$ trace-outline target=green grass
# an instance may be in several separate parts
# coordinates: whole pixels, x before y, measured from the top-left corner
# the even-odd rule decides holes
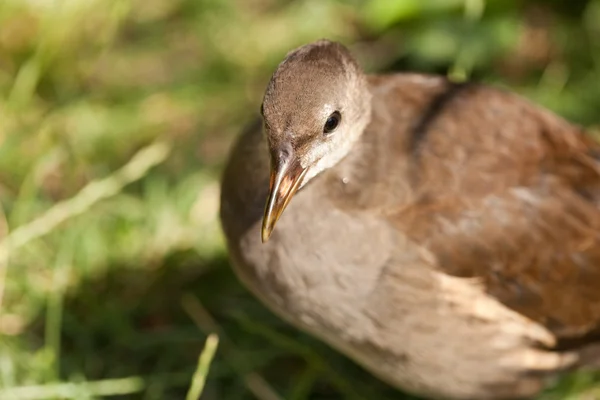
[[[368,70],[416,70],[449,74],[458,80],[470,76],[509,87],[594,130],[600,120],[600,1],[557,1],[522,6],[511,0],[451,0],[390,2],[386,0],[91,0],[5,0],[0,3],[0,285],[0,399],[166,399],[201,398],[208,400],[402,399],[407,397],[379,382],[339,354],[278,320],[241,287],[229,268],[218,223],[218,177],[231,140],[256,116],[263,89],[272,70],[290,48],[325,36],[348,43]],[[598,379],[584,373],[566,378],[542,396],[542,400],[599,398]]]

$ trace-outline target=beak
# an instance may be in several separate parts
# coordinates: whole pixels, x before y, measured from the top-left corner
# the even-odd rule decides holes
[[[280,151],[277,155],[272,158],[269,193],[264,214],[261,235],[263,244],[267,242],[273,230],[276,223],[293,196],[299,188],[308,169],[302,167],[297,157],[288,151]]]

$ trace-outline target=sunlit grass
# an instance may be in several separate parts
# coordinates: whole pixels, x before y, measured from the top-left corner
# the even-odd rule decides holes
[[[218,346],[218,335],[212,334],[207,337],[205,346],[199,358],[197,368],[193,376],[191,385],[186,396],[186,400],[198,400],[203,392],[210,367],[212,361]]]

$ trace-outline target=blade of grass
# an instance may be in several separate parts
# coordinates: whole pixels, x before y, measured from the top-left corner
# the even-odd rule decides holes
[[[218,324],[197,298],[190,294],[186,294],[181,298],[182,307],[201,330],[205,332],[217,332],[221,340],[221,351],[225,359],[229,364],[242,378],[247,389],[259,400],[283,400],[261,375],[255,372],[247,373],[243,371],[242,364],[243,361],[237,351],[234,344],[228,338]]]
[[[455,82],[463,82],[469,78],[473,67],[472,54],[470,54],[470,49],[467,43],[462,43],[460,48],[457,54],[453,65],[448,73],[448,77]],[[485,0],[464,0],[464,16],[465,24],[472,28],[480,21],[484,13],[486,4]]]
[[[328,361],[311,348],[297,342],[293,339],[264,325],[251,320],[244,316],[236,313],[231,313],[233,318],[250,333],[260,335],[264,337],[274,344],[289,351],[302,356],[307,363],[322,373],[325,374],[331,383],[336,386],[339,391],[344,394],[346,399],[359,400],[371,399],[374,396],[365,394],[351,382],[347,381],[344,376],[333,368]]]
[[[2,301],[7,277],[8,265],[8,253],[5,257],[0,257],[0,317],[2,314]],[[0,204],[0,237],[4,240],[8,236],[9,230],[6,215],[2,206]],[[0,328],[0,332],[2,331]]]
[[[119,193],[123,187],[145,176],[149,169],[163,162],[169,154],[171,148],[169,144],[164,142],[158,142],[144,148],[134,155],[127,164],[106,178],[95,180],[86,185],[80,192],[70,199],[57,203],[44,214],[31,222],[12,231],[0,244],[0,260],[5,260],[10,250],[15,250],[35,239],[42,237],[51,232],[66,221],[85,212],[96,203]]]
[[[128,395],[142,392],[148,389],[153,381],[158,380],[163,380],[170,387],[179,387],[189,382],[189,370],[181,371],[164,374],[159,374],[144,376],[134,376],[122,378],[79,382],[68,382],[54,383],[42,385],[20,386],[0,389],[0,399],[5,400],[24,400],[55,399],[53,398],[80,400],[82,392],[89,397],[104,397],[122,395]]]
[[[52,279],[52,288],[49,293],[45,327],[45,346],[52,356],[52,360],[54,369],[54,375],[51,379],[58,379],[60,372],[61,338],[63,308],[64,296],[72,266],[73,256],[78,234],[78,229],[70,231],[69,235],[63,240],[59,249],[54,267]]]
[[[215,333],[208,336],[205,346],[199,357],[197,368],[193,376],[191,385],[186,396],[186,400],[198,400],[202,394],[211,363],[218,346],[218,337]]]
[[[291,393],[287,397],[288,400],[309,400],[310,398],[311,391],[318,376],[320,371],[312,365],[308,365],[299,377]]]
[[[14,81],[12,89],[8,99],[9,104],[15,107],[24,107],[31,100],[42,74],[42,68],[40,58],[37,53],[32,58],[22,65]]]
[[[136,393],[142,391],[145,386],[145,380],[141,377],[126,377],[128,378],[112,379],[89,382],[73,383],[72,382],[43,385],[24,386],[5,389],[0,389],[0,399],[34,400],[55,398],[76,399],[84,391],[93,397],[121,395]]]

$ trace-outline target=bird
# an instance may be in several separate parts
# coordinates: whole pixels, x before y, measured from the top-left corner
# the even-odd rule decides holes
[[[566,372],[600,368],[600,146],[583,128],[505,88],[469,81],[457,82],[442,76],[411,72],[366,74],[345,45],[323,38],[290,51],[272,73],[261,103],[262,122],[240,134],[231,151],[221,180],[220,219],[234,272],[244,285],[280,318],[325,342],[392,387],[431,399],[531,399]]]

